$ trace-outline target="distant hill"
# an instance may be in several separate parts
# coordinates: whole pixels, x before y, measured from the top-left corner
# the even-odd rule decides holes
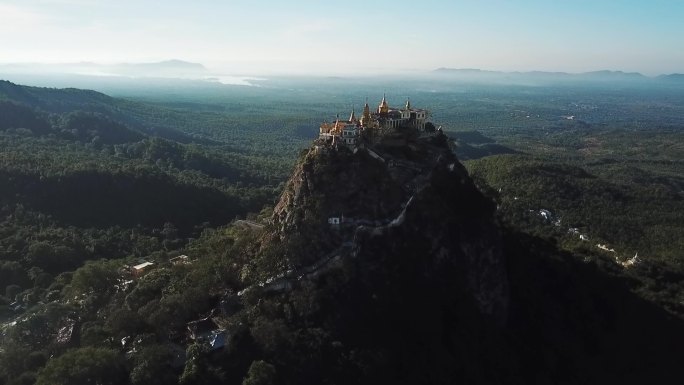
[[[661,75],[656,78],[660,80],[671,81],[675,81],[679,82],[684,81],[684,74],[676,73],[672,73],[674,74]]]
[[[451,73],[468,74],[472,74],[495,73],[504,73],[502,72],[485,70],[469,68],[464,68],[460,69],[456,68],[450,68],[442,67],[433,71],[433,72],[438,73]]]
[[[643,79],[647,78],[643,74],[635,72],[612,71],[608,70],[603,70],[599,71],[595,71],[577,74],[573,75],[574,76],[585,78],[591,78],[606,79],[610,78],[615,79]]]
[[[439,68],[432,71],[433,74],[442,75],[453,76],[476,77],[482,79],[495,79],[499,78],[514,79],[547,79],[551,78],[569,80],[606,81],[624,80],[626,81],[645,80],[652,79],[642,74],[635,72],[629,72],[605,70],[596,71],[581,73],[553,72],[542,71],[516,72],[493,71],[467,68],[468,69],[444,68]]]
[[[108,67],[108,71],[115,74],[137,76],[183,77],[191,75],[197,75],[205,73],[207,70],[202,64],[183,61],[174,59],[165,61],[148,63],[124,63]]]
[[[176,59],[163,61],[147,63],[124,63],[120,65],[123,66],[135,67],[144,68],[167,69],[183,69],[187,70],[189,69],[194,70],[205,71],[206,69],[202,64],[198,63],[194,63]]]
[[[51,64],[29,63],[17,63],[0,65],[0,72],[9,73],[54,74],[69,74],[99,76],[120,76],[143,77],[160,77],[195,78],[205,76],[208,72],[207,68],[202,64],[189,62],[175,59],[157,62],[141,63],[130,63],[102,64],[89,62]]]
[[[94,91],[69,88],[63,89],[47,88],[18,85],[8,81],[0,80],[0,99],[3,99],[23,104],[32,107],[41,109],[47,112],[57,113],[68,112],[80,109],[102,109],[117,104],[117,100],[104,94]]]
[[[23,86],[8,81],[0,80],[0,99],[26,106],[44,112],[58,114],[70,113],[79,111],[100,114],[113,121],[122,123],[137,131],[150,135],[187,143],[197,140],[173,128],[159,125],[157,116],[168,112],[158,107],[111,97],[95,91],[70,88],[63,89]]]

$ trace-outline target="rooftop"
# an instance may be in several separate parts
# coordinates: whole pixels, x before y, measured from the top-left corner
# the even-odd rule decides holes
[[[149,266],[154,265],[154,263],[150,262],[146,262],[133,266],[133,269],[138,270],[143,269]]]

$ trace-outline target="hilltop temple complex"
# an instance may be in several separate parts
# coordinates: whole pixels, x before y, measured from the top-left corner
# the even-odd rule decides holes
[[[334,123],[329,123],[325,122],[320,125],[319,139],[329,140],[333,142],[340,141],[346,145],[355,146],[363,133],[367,137],[375,137],[399,128],[414,129],[418,131],[424,131],[426,126],[428,110],[412,108],[410,101],[407,100],[404,108],[390,108],[384,94],[383,97],[376,111],[371,112],[368,102],[366,100],[361,118],[357,118],[353,108],[349,120],[340,120],[339,115]]]

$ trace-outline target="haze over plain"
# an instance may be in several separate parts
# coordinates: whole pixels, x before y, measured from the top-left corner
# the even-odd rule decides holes
[[[106,64],[129,62],[154,62],[173,58],[202,63],[215,72],[249,75],[285,74],[349,74],[408,73],[444,67],[512,71],[552,71],[581,72],[607,69],[656,75],[684,71],[684,54],[679,39],[684,33],[681,17],[684,13],[684,3],[670,0],[642,1],[590,1],[556,2],[535,0],[515,1],[376,1],[371,3],[355,0],[344,2],[299,1],[295,2],[199,1],[192,4],[175,0],[163,2],[163,6],[151,1],[1,0],[0,5],[0,39],[3,43],[0,63],[63,63],[94,62]]]

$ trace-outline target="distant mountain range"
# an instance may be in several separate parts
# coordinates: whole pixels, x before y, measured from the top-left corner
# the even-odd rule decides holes
[[[658,78],[668,80],[680,81],[684,81],[684,74],[674,73],[675,74],[663,75],[658,76]]]
[[[159,62],[139,63],[102,64],[89,62],[50,64],[34,63],[21,63],[0,65],[0,72],[11,73],[56,74],[72,74],[96,76],[119,76],[142,77],[181,78],[192,78],[201,77],[207,75],[208,71],[202,64],[173,59]]]
[[[174,59],[165,61],[148,63],[125,63],[114,66],[110,68],[122,74],[128,73],[135,74],[145,74],[149,75],[160,74],[176,74],[180,73],[191,74],[204,74],[207,70],[202,64],[183,61]]]
[[[221,83],[230,84],[251,85],[237,77],[233,78],[207,69],[203,64],[174,59],[156,62],[103,64],[92,62],[62,63],[20,63],[0,64],[0,78],[5,78],[9,75],[50,76],[75,75],[81,78],[98,78],[100,82],[103,77],[149,78],[217,81]],[[676,73],[650,77],[637,72],[629,72],[606,70],[578,73],[543,71],[510,72],[485,70],[473,68],[443,68],[430,71],[412,74],[418,77],[432,77],[437,76],[464,81],[487,82],[506,84],[526,84],[542,82],[555,82],[576,81],[595,82],[616,81],[623,82],[646,83],[657,80],[663,83],[677,83],[684,82],[684,74]],[[91,84],[85,88],[92,88]]]
[[[517,71],[511,72],[495,71],[467,68],[462,69],[450,68],[439,68],[432,71],[433,74],[453,76],[456,77],[476,77],[481,79],[488,78],[511,78],[515,77],[524,78],[550,78],[580,80],[653,80],[651,79],[674,81],[684,81],[684,74],[678,74],[678,73],[649,77],[637,72],[629,72],[605,70],[578,73],[556,72],[537,71],[521,72]]]

